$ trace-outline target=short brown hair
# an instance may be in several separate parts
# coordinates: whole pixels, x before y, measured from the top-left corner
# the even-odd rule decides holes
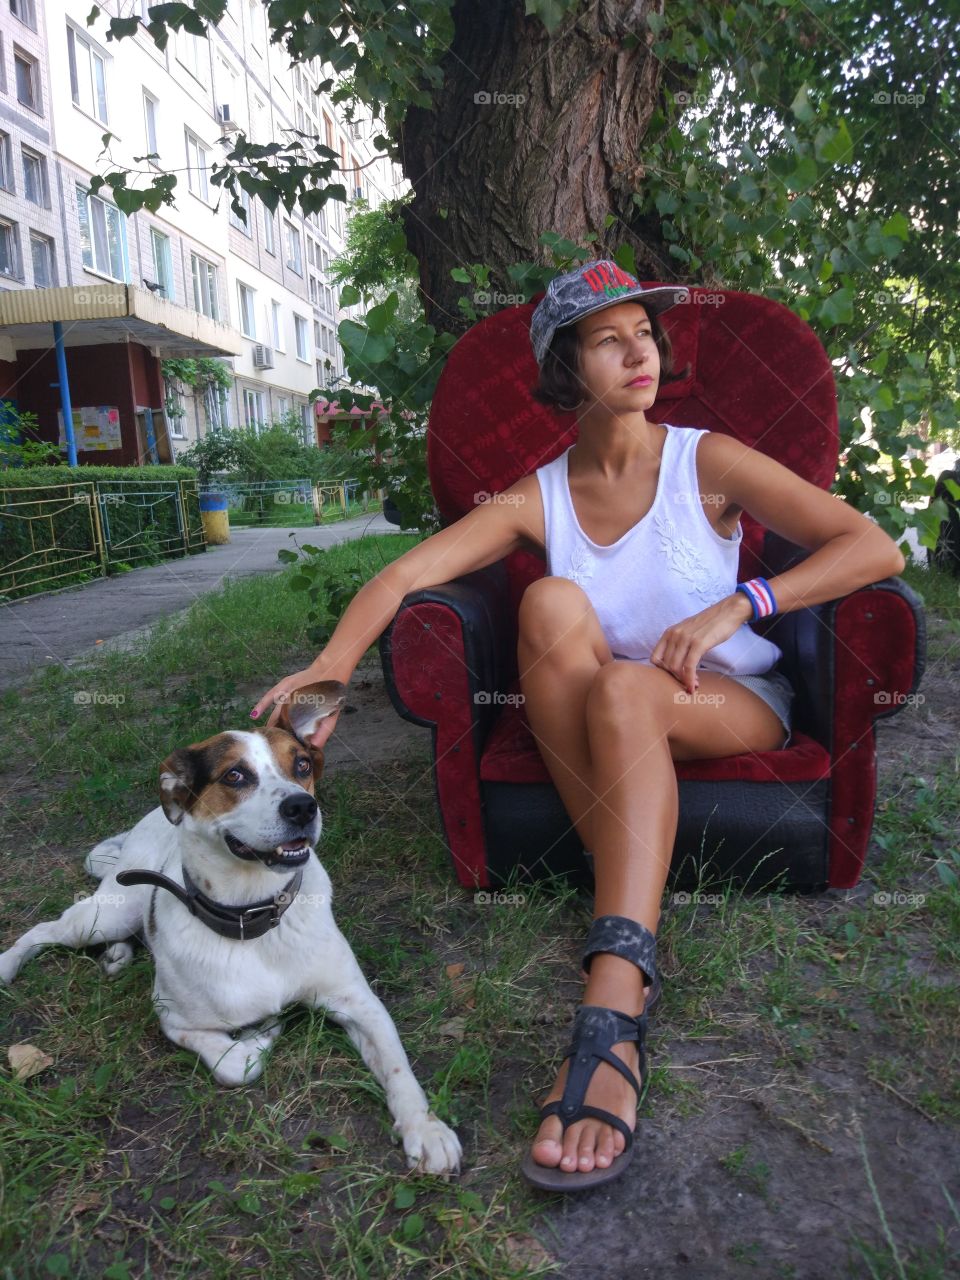
[[[562,411],[573,411],[583,399],[583,388],[578,375],[581,340],[575,323],[556,329],[546,354],[537,384],[531,391],[532,397],[538,402]],[[656,314],[650,313],[648,317],[653,337],[660,356],[660,385],[688,377],[691,369],[689,362],[682,371],[674,373],[672,343]]]

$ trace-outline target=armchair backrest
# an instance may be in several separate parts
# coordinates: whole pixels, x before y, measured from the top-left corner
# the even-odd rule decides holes
[[[807,324],[784,305],[758,295],[729,290],[709,291],[692,285],[689,301],[664,312],[662,319],[673,345],[675,370],[691,365],[688,377],[663,386],[649,416],[656,421],[725,432],[786,465],[809,482],[827,490],[834,479],[840,455],[834,371],[821,342]],[[529,394],[539,375],[529,338],[530,319],[542,293],[528,303],[504,309],[475,324],[452,348],[434,394],[428,427],[427,460],[432,491],[444,524],[459,519],[481,500],[477,494],[499,492],[552,459],[577,439],[577,416],[540,406]],[[745,511],[739,573],[741,581],[762,571],[760,559],[765,529]],[[527,552],[514,552],[505,563],[516,606],[528,583],[543,574],[543,561]]]

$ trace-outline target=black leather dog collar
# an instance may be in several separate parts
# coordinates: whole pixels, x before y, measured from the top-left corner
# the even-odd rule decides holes
[[[152,884],[170,891],[185,905],[190,912],[216,933],[227,938],[243,941],[258,938],[279,924],[280,919],[287,908],[294,900],[302,881],[303,869],[299,868],[279,893],[271,898],[243,906],[236,906],[219,903],[205,895],[191,878],[185,866],[181,866],[186,889],[162,874],[144,869],[132,869],[119,872],[115,878],[121,885]]]

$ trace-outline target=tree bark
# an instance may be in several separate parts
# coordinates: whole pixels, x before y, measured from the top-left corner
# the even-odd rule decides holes
[[[441,65],[445,75],[432,109],[410,108],[402,132],[400,159],[415,196],[403,213],[408,245],[420,264],[420,287],[427,320],[441,330],[460,333],[470,326],[456,302],[466,287],[450,278],[451,269],[478,262],[491,265],[491,289],[504,296],[512,293],[505,267],[519,260],[552,263],[549,250],[538,242],[542,231],[553,231],[583,246],[585,233],[596,231],[595,257],[609,256],[624,243],[633,245],[639,277],[671,281],[678,278],[660,231],[659,218],[640,218],[632,195],[648,181],[642,160],[643,140],[667,75],[674,90],[681,82],[648,49],[654,38],[646,23],[647,11],[662,11],[662,0],[592,0],[569,14],[551,36],[536,17],[525,18],[523,0],[456,0],[453,11],[455,37]],[[638,37],[632,48],[623,45],[628,32]],[[492,311],[508,302],[493,298]],[[617,219],[605,228],[608,213]]]

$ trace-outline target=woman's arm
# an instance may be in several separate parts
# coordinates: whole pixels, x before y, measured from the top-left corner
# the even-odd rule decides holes
[[[529,475],[504,492],[479,505],[455,523],[428,538],[391,563],[360,588],[341,617],[326,647],[308,668],[279,682],[259,699],[250,714],[255,718],[272,702],[303,685],[321,679],[339,680],[346,684],[366,650],[381,635],[396,614],[404,597],[414,590],[443,583],[494,563],[522,545],[532,535],[536,541],[536,515],[531,503],[541,503],[536,475]],[[281,708],[277,706],[266,725],[275,724]]]
[[[710,432],[698,446],[700,474],[704,488],[719,505],[744,509],[765,527],[813,553],[801,563],[769,580],[779,613],[795,611],[844,596],[905,568],[903,554],[886,532],[849,504],[803,479],[778,462],[722,433]],[[670,671],[692,694],[696,687],[696,668],[703,654],[735,633],[754,613],[750,602],[742,592],[735,591],[708,608],[666,629],[651,652],[651,663]]]

